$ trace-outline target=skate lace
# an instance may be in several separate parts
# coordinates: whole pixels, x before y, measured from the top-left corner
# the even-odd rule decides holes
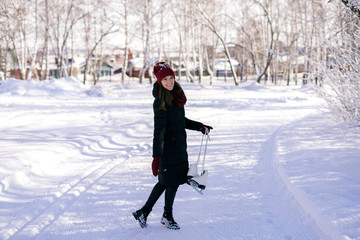
[[[145,213],[141,211],[140,215],[138,216],[140,221],[146,223],[148,214]]]

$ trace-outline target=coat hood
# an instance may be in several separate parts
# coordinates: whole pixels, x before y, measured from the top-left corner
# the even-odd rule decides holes
[[[159,86],[158,82],[155,82],[153,85],[153,87],[152,94],[154,98],[160,97],[159,96],[160,84]]]

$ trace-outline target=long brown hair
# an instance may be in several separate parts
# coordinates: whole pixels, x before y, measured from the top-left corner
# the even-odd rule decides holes
[[[173,96],[170,91],[163,87],[161,83],[160,82],[159,97],[161,102],[160,109],[166,111],[166,105],[172,105],[173,97]],[[175,81],[174,83],[174,87],[173,91],[177,91],[181,92],[182,90],[182,89],[179,83]]]

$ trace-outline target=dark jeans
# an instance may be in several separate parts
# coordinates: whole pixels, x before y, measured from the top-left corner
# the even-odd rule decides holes
[[[172,212],[173,205],[176,194],[178,187],[179,186],[173,187],[168,187],[163,185],[158,182],[154,187],[146,203],[143,208],[143,212],[150,213],[153,207],[164,191],[165,191],[165,206],[164,208],[165,212]]]

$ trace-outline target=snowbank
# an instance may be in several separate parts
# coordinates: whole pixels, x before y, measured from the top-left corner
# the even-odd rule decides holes
[[[59,96],[86,96],[86,91],[90,88],[83,85],[80,81],[72,77],[67,78],[55,79],[39,81],[34,79],[26,80],[8,79],[0,85],[0,94],[20,96],[41,96],[43,97],[50,96],[54,97]]]

